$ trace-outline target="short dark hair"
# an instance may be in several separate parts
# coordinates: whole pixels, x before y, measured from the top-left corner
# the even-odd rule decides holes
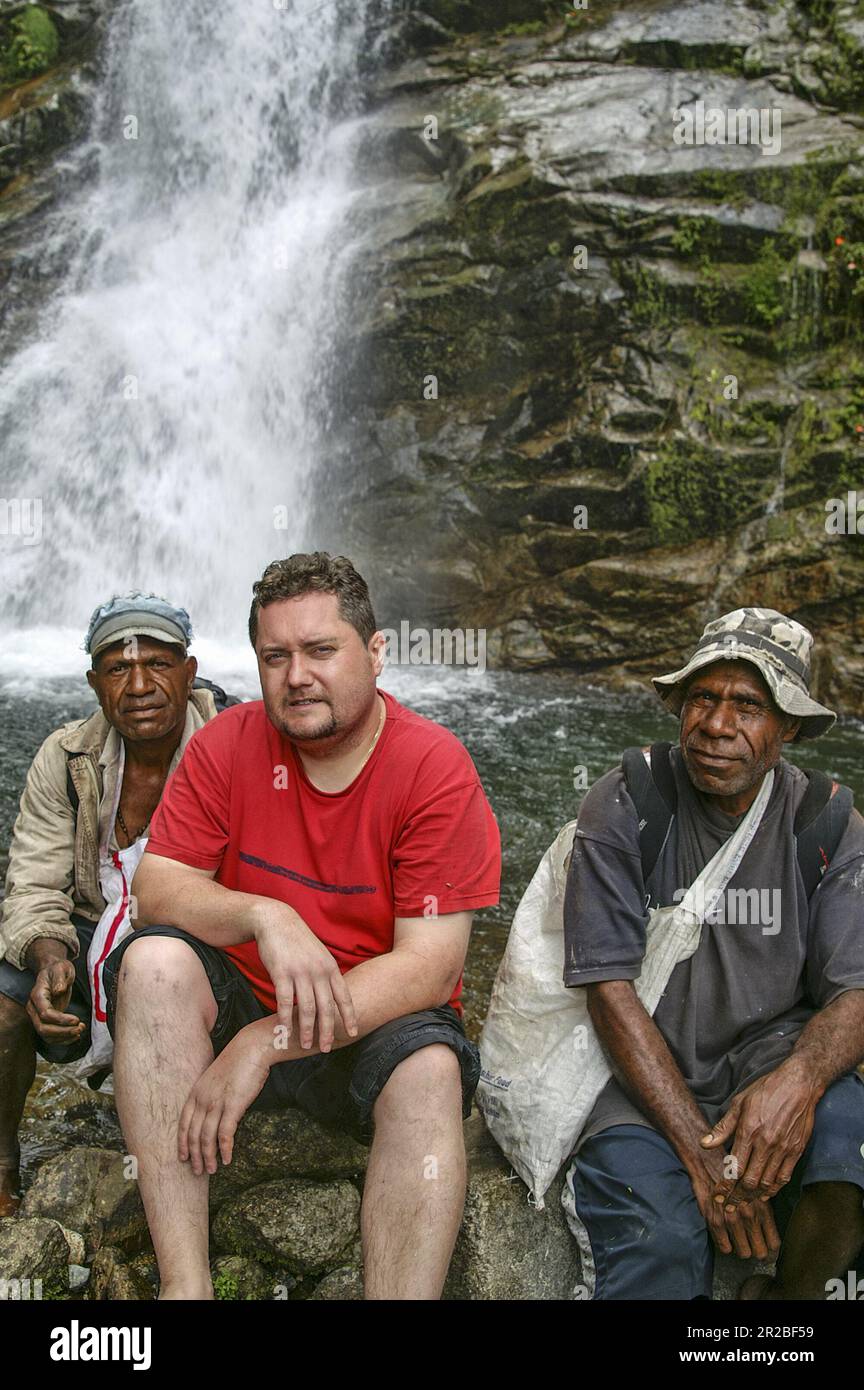
[[[349,559],[343,556],[331,556],[327,551],[295,554],[269,564],[260,579],[253,584],[253,599],[250,611],[248,628],[250,640],[254,648],[257,636],[258,616],[261,609],[278,600],[302,596],[310,592],[332,593],[337,596],[340,616],[354,627],[366,646],[377,628],[367,585]]]

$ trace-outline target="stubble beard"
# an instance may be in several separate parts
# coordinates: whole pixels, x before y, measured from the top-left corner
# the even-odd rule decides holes
[[[281,709],[276,723],[282,734],[291,741],[300,742],[309,742],[321,740],[331,737],[338,731],[338,723],[331,707],[329,705],[329,720],[325,723],[316,727],[298,730],[289,726]]]

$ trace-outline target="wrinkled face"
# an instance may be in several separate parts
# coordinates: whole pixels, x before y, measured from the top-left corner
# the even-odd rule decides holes
[[[719,661],[696,672],[689,681],[680,714],[680,747],[690,779],[697,789],[708,794],[733,797],[758,785],[765,773],[779,761],[783,744],[793,738],[800,724],[778,709],[762,676],[756,667],[745,661]]]
[[[259,610],[256,649],[264,704],[272,725],[290,739],[305,742],[343,735],[366,719],[375,695],[375,681],[383,666],[384,636],[377,632],[366,646],[355,628],[340,616],[337,594],[314,592],[274,602]]]
[[[106,718],[124,738],[132,742],[164,738],[185,722],[188,697],[197,669],[195,657],[187,657],[179,646],[141,636],[109,646],[97,656],[95,669],[87,671],[87,679],[96,694]]]

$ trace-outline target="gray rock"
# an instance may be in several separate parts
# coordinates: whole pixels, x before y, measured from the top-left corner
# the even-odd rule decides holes
[[[227,1202],[221,1209],[213,1225],[213,1241],[217,1250],[224,1253],[252,1255],[268,1265],[284,1264],[292,1274],[304,1275],[335,1267],[355,1238],[359,1225],[360,1196],[355,1187],[344,1179],[324,1183],[293,1178],[262,1184]]]
[[[82,1289],[86,1286],[90,1276],[90,1269],[80,1264],[70,1263],[68,1270],[68,1279],[70,1292],[76,1292]]]
[[[347,1266],[331,1272],[320,1282],[309,1296],[310,1301],[359,1301],[363,1299],[363,1277],[360,1267]]]
[[[140,1244],[147,1236],[146,1220],[136,1181],[125,1176],[127,1159],[120,1153],[84,1147],[72,1149],[42,1165],[21,1206],[24,1216],[50,1216],[83,1234],[88,1258],[105,1242],[130,1250]]]
[[[0,1275],[7,1284],[13,1281],[41,1280],[41,1298],[62,1297],[68,1290],[68,1269],[71,1254],[68,1242],[60,1224],[54,1220],[22,1217],[14,1220],[0,1221]]]
[[[443,1297],[455,1300],[516,1300],[571,1299],[578,1297],[579,1275],[578,1252],[560,1205],[560,1178],[549,1191],[543,1212],[529,1204],[527,1189],[510,1168],[486,1130],[481,1117],[475,1114],[466,1124],[466,1148],[469,1159],[469,1181],[464,1215]]]
[[[298,1110],[248,1112],[238,1128],[232,1161],[228,1168],[221,1164],[211,1180],[211,1208],[216,1209],[230,1196],[255,1184],[278,1178],[348,1178],[360,1176],[365,1170],[369,1150],[348,1137],[325,1129]]]

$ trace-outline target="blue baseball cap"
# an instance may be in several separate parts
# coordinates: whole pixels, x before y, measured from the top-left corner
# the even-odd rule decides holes
[[[84,643],[85,649],[93,658],[102,650],[118,642],[142,636],[181,646],[186,651],[193,635],[190,616],[184,608],[174,606],[157,595],[134,592],[124,596],[115,596],[108,602],[96,608],[91,617]]]

